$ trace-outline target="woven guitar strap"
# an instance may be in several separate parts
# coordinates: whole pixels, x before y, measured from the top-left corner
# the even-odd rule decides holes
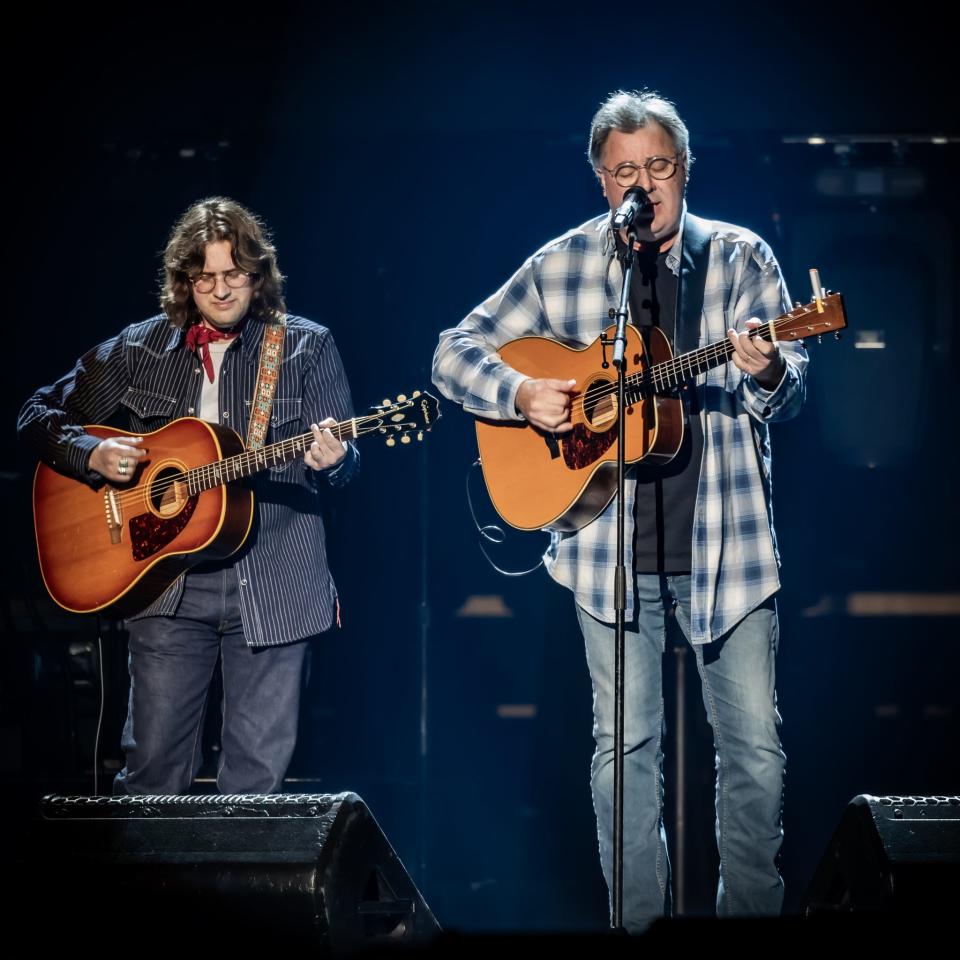
[[[282,358],[285,329],[285,321],[281,318],[266,325],[260,355],[259,367],[248,430],[246,446],[248,450],[255,450],[263,445],[269,425],[272,406]]]

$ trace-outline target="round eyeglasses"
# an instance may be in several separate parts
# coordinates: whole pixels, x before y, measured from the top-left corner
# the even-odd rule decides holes
[[[197,293],[211,293],[217,285],[217,277],[222,276],[225,284],[229,287],[235,289],[247,286],[255,275],[237,268],[219,273],[202,273],[190,278],[190,281]]]
[[[644,163],[640,164],[629,161],[620,164],[613,169],[602,167],[604,171],[613,177],[617,184],[623,187],[632,187],[638,182],[640,171],[646,169],[651,178],[660,181],[667,180],[675,175],[678,165],[677,156],[669,157],[655,156],[647,159]]]

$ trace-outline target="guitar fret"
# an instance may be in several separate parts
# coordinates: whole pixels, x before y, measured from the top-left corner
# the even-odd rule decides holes
[[[44,582],[53,599],[66,609],[88,613],[119,602],[136,583],[145,604],[154,602],[180,572],[175,565],[157,564],[147,579],[142,579],[144,560],[164,558],[161,552],[183,529],[204,535],[204,550],[217,546],[237,550],[247,537],[248,524],[241,525],[252,505],[249,495],[233,498],[205,492],[261,469],[279,466],[306,452],[313,437],[309,433],[268,444],[254,452],[246,452],[241,438],[218,433],[193,417],[171,421],[148,436],[152,466],[116,489],[111,484],[94,496],[82,485],[41,462],[34,491],[34,520],[40,561],[45,574]],[[394,447],[394,434],[403,434],[402,441],[421,440],[442,415],[435,396],[417,390],[412,401],[384,402],[370,414],[335,426],[333,434],[345,439],[378,432]],[[120,434],[92,426],[90,433],[101,439]],[[193,455],[200,450],[208,451],[202,459]],[[85,576],[75,575],[82,565]]]
[[[657,364],[647,370],[638,384],[639,388],[650,387],[656,392],[665,392],[679,385],[682,381],[695,379],[699,375],[727,362],[735,351],[729,340],[723,340]],[[797,315],[787,314],[779,322],[769,322],[764,326],[757,328],[753,335],[767,342],[775,342],[780,339],[777,329],[777,323],[793,322],[809,315],[810,311],[800,311]]]
[[[196,496],[203,492],[252,474],[268,467],[281,465],[295,456],[305,454],[313,440],[312,432],[281,441],[251,451],[247,451],[216,461],[187,469],[184,474],[189,496]],[[371,418],[355,418],[333,425],[329,429],[340,441],[347,437],[353,439],[375,430],[384,422],[381,415]],[[373,426],[363,424],[365,420],[373,420]],[[636,393],[642,385],[642,381],[638,379]]]

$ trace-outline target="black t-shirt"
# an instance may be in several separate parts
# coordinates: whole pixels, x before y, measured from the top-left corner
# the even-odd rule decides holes
[[[684,403],[685,420],[683,442],[677,456],[667,464],[656,465],[640,462],[634,467],[636,484],[634,551],[636,572],[683,573],[691,570],[692,524],[702,456],[703,440],[696,389],[679,391]],[[666,264],[666,253],[639,251],[632,279],[630,297],[631,319],[648,341],[650,327],[657,326],[665,335],[676,356],[675,341],[676,317],[679,279]]]

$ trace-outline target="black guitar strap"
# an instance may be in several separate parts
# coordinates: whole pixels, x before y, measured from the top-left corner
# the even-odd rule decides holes
[[[674,352],[678,355],[698,348],[701,332],[701,323],[711,234],[705,221],[688,213],[684,220],[680,269],[680,282],[678,286]]]

